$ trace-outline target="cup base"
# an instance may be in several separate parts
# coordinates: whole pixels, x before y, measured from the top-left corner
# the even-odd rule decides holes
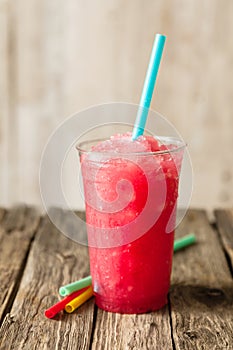
[[[119,303],[117,306],[115,302],[114,305],[111,301],[100,299],[102,298],[97,295],[96,294],[95,302],[98,307],[103,310],[106,311],[114,313],[127,314],[139,314],[148,313],[154,311],[156,311],[164,307],[168,302],[167,295],[160,298],[155,301],[149,305],[149,303],[144,303],[144,305],[140,306],[139,305],[125,304],[123,305]]]

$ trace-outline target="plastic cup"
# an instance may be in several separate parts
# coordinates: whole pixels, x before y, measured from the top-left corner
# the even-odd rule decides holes
[[[172,263],[177,200],[178,194],[179,176],[185,143],[177,138],[159,137],[160,141],[163,145],[159,151],[152,152],[140,151],[135,152],[129,148],[128,152],[120,153],[115,150],[108,151],[104,150],[93,151],[93,146],[99,144],[101,140],[88,140],[77,145],[80,158],[86,210],[86,220],[92,283],[97,306],[107,311],[130,314],[134,313],[138,314],[160,309],[167,303],[167,296],[169,289]],[[115,134],[119,129],[116,124]]]

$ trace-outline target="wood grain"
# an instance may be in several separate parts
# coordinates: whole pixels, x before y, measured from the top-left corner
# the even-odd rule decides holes
[[[0,295],[1,315],[4,319],[0,329],[0,349],[77,349],[119,350],[144,349],[229,349],[233,349],[233,280],[222,247],[223,245],[227,252],[232,249],[232,210],[216,210],[218,232],[210,225],[205,212],[200,210],[190,210],[176,232],[176,238],[191,232],[196,234],[198,243],[174,254],[172,285],[169,298],[170,302],[168,306],[157,312],[140,315],[124,315],[109,313],[96,308],[93,299],[83,305],[79,310],[69,315],[62,312],[52,320],[44,318],[44,310],[59,300],[57,291],[60,286],[89,274],[88,255],[87,248],[79,245],[64,237],[51,223],[47,217],[40,219],[35,209],[25,207],[16,207],[11,210],[0,210],[2,217],[0,224],[0,268],[1,276]],[[56,208],[57,216],[63,223],[66,219],[65,212]],[[83,236],[85,230],[84,223],[80,222],[79,230]],[[83,213],[78,213],[80,217],[84,218]]]
[[[9,187],[8,179],[9,173],[9,159],[8,155],[9,133],[9,128],[8,124],[9,118],[9,100],[10,96],[9,91],[9,26],[8,5],[8,0],[1,0],[0,3],[0,150],[1,148],[0,157],[1,170],[0,175],[0,186],[1,200],[5,205],[8,201]]]
[[[216,221],[217,225],[225,251],[229,258],[231,266],[231,271],[233,271],[233,209],[221,209],[223,210],[218,209],[220,210],[215,210]]]
[[[5,215],[4,220],[1,225],[5,232],[9,234],[11,233],[11,231],[17,230],[21,230],[26,227],[27,228],[28,221],[24,218],[28,213],[31,214],[31,212],[35,213],[35,209],[31,209],[22,204],[23,205],[16,206],[7,211]]]
[[[196,245],[176,253],[174,257],[172,282],[172,286],[170,294],[173,337],[176,349],[233,349],[233,283],[229,268],[220,244],[217,232],[211,227],[204,211],[190,211],[180,226],[177,231],[177,236],[181,236],[191,232],[195,233],[198,241]]]
[[[195,171],[195,190],[192,197],[192,204],[198,207],[202,205],[209,208],[225,205],[232,205],[233,191],[232,152],[221,152],[233,148],[232,126],[233,88],[231,73],[233,69],[233,47],[231,39],[233,35],[233,0],[224,0],[224,7],[219,0],[198,0],[165,0],[147,0],[147,6],[140,0],[128,0],[126,5],[123,0],[99,1],[95,4],[89,0],[84,1],[69,0],[67,4],[61,1],[51,0],[22,0],[18,1],[0,0],[0,105],[1,117],[0,121],[1,169],[0,175],[1,203],[7,205],[21,201],[41,205],[38,183],[38,166],[43,148],[49,136],[56,127],[70,115],[94,105],[111,101],[123,101],[133,103],[139,103],[141,92],[155,32],[167,34],[167,39],[156,88],[151,105],[152,109],[157,110],[170,120],[187,142],[189,146]],[[70,205],[81,209],[82,203],[70,186]],[[208,154],[208,171],[200,171],[206,168],[206,154]],[[217,138],[221,147],[213,148]],[[71,176],[64,181],[74,184]],[[212,188],[206,195],[207,183]]]
[[[0,322],[6,313],[10,308],[19,284],[23,271],[30,245],[35,233],[36,228],[39,222],[39,216],[33,208],[17,207],[11,211],[7,211],[1,224],[0,237],[0,273],[1,277],[0,290]]]
[[[117,350],[146,349],[164,349],[168,350],[173,349],[172,344],[170,324],[168,307],[166,307],[161,310],[147,314],[135,315],[122,315],[108,312],[98,309],[97,313],[97,317],[93,340],[92,349],[104,350],[113,349]]]
[[[0,224],[5,214],[6,210],[4,208],[0,208]]]
[[[30,252],[22,280],[11,311],[5,318],[0,331],[0,336],[2,347],[7,346],[12,349],[77,349],[89,349],[92,328],[94,307],[94,301],[90,300],[77,311],[69,315],[61,313],[56,316],[54,320],[49,320],[45,318],[44,311],[59,300],[58,291],[59,287],[64,284],[69,283],[89,274],[88,255],[87,248],[79,245],[64,237],[51,223],[46,216],[41,222]],[[59,219],[63,220],[62,211]],[[84,228],[80,226],[77,230]]]

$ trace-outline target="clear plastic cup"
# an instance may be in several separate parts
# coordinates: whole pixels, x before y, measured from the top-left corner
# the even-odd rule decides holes
[[[118,149],[107,148],[105,140],[109,138],[111,134],[103,139],[97,139],[87,140],[78,144],[77,148],[79,152],[83,182],[86,211],[86,220],[88,239],[91,274],[96,303],[99,307],[107,311],[123,313],[143,313],[162,308],[167,302],[167,295],[169,290],[172,265],[174,234],[178,193],[179,177],[185,143],[177,138],[161,137],[156,138],[159,143],[159,150],[153,152],[145,150],[143,145],[135,149],[131,145]],[[116,125],[116,131],[122,132],[122,128]],[[100,147],[101,141],[104,146]]]

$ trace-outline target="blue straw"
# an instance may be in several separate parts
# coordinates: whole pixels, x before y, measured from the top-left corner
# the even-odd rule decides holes
[[[136,119],[132,135],[133,140],[137,139],[139,136],[143,134],[145,126],[150,105],[155,84],[160,63],[165,42],[166,37],[160,34],[156,34],[152,51],[148,68],[145,80],[141,97],[140,102],[140,106],[138,110]]]

